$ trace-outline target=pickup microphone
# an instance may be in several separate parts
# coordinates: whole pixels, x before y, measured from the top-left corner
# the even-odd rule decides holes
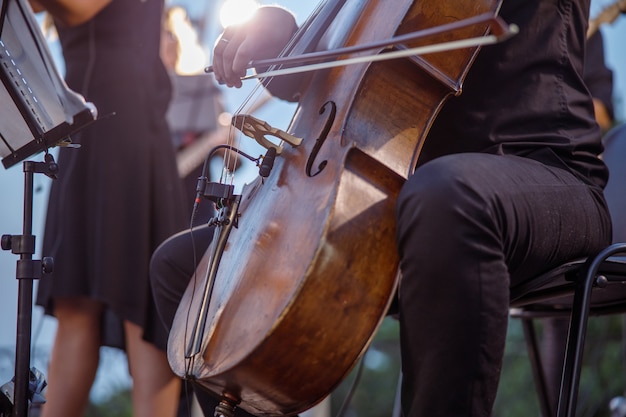
[[[275,159],[277,153],[275,147],[269,147],[260,165],[259,170],[259,175],[264,178],[268,177],[273,167]]]

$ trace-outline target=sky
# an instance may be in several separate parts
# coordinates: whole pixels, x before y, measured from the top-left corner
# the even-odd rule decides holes
[[[16,327],[17,292],[18,286],[15,276],[15,269],[18,256],[6,251],[0,251],[0,386],[12,378]],[[626,17],[622,16],[613,25],[606,25],[601,28],[605,39],[606,62],[614,73],[614,96],[617,120],[626,121],[626,49],[623,44],[626,37]],[[22,217],[24,176],[20,164],[8,169],[0,171],[0,234],[22,234]],[[124,356],[119,351],[104,350],[101,368],[93,393],[94,397],[98,398],[110,392],[110,388],[128,384],[129,379],[124,364]],[[32,320],[33,334],[32,365],[45,372],[45,359],[48,355],[55,329],[54,319],[44,318],[39,307],[34,307]],[[38,247],[34,259],[41,259],[40,247],[46,200],[50,181],[46,176],[35,176],[34,211],[33,232],[37,239]],[[208,2],[193,0],[178,0],[172,2],[186,7],[190,16],[197,18],[206,14],[210,16],[206,20],[207,29],[203,38],[208,51],[220,29],[215,14],[207,13]],[[268,105],[257,115],[276,127],[285,128],[293,112],[294,106],[274,101]],[[247,82],[241,90],[223,91],[227,111],[234,111],[251,90],[252,82]],[[300,23],[311,11],[311,5],[301,0],[284,0],[275,2],[294,10]],[[592,7],[592,17],[611,2],[603,0],[594,0]],[[33,160],[41,160],[40,156],[33,156]]]
[[[622,16],[613,25],[601,27],[605,44],[605,58],[608,67],[612,69],[614,76],[614,94],[613,94],[616,113],[616,119],[623,122],[626,121],[626,48],[624,44],[626,37],[626,16]]]

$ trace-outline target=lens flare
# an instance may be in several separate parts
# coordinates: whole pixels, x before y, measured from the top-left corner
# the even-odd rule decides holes
[[[258,2],[254,0],[226,0],[220,10],[220,22],[223,27],[226,27],[235,24],[240,24],[250,19],[259,6]]]

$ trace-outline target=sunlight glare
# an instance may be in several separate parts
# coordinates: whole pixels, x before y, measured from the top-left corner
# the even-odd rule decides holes
[[[220,10],[220,22],[223,28],[235,24],[240,24],[250,19],[259,6],[258,2],[254,0],[226,0]]]

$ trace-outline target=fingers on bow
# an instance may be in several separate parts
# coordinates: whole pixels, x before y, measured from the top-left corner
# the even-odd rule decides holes
[[[245,37],[237,34],[227,28],[218,39],[214,47],[213,62],[213,67],[216,79],[221,84],[226,84],[230,87],[241,87],[241,77],[245,76],[246,70],[245,65],[250,61],[240,56],[240,47]]]

